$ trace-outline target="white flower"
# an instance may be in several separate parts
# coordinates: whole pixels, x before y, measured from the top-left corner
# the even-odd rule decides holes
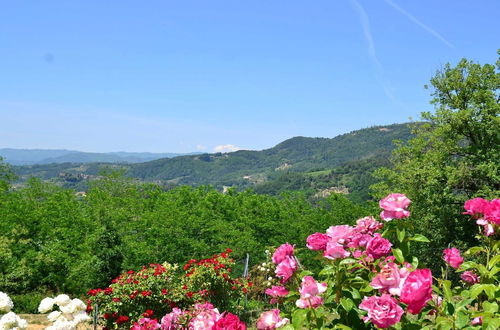
[[[60,307],[59,308],[62,313],[67,314],[71,314],[75,312],[75,305],[71,302],[65,305],[60,305]]]
[[[272,281],[274,279],[272,277],[268,277],[268,281]]]
[[[28,322],[24,319],[18,318],[18,328],[21,329],[26,329],[28,325]]]
[[[52,310],[53,306],[55,302],[54,299],[53,299],[49,297],[45,297],[40,303],[38,310],[41,313],[46,313]]]
[[[13,307],[13,303],[9,296],[5,293],[4,292],[0,292],[0,312],[5,313],[6,313],[10,312]]]
[[[59,311],[54,311],[49,314],[48,313],[47,319],[52,322],[54,322],[60,317],[62,313]]]
[[[9,329],[17,325],[17,319],[18,319],[17,315],[13,312],[8,312],[8,313],[2,316],[0,320],[0,329]]]
[[[22,319],[14,313],[12,312],[8,312],[10,313],[4,314],[0,320],[0,329],[4,330],[5,329],[24,329],[28,326],[26,320]]]
[[[72,300],[72,304],[73,304],[75,308],[75,312],[82,311],[86,311],[87,306],[86,305],[83,301],[77,298],[76,298]]]
[[[89,315],[86,312],[82,311],[83,312],[76,313],[74,316],[74,322],[77,324],[89,321],[91,319]]]
[[[64,306],[70,303],[71,301],[70,297],[68,295],[64,294],[59,294],[54,300],[56,304],[60,306]]]

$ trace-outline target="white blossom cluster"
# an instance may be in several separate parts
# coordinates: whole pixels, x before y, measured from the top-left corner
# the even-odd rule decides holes
[[[26,320],[22,319],[17,315],[11,311],[14,305],[12,301],[8,295],[4,292],[0,292],[0,313],[6,313],[0,317],[0,330],[17,330],[26,329],[28,324]]]
[[[68,295],[62,294],[54,298],[47,297],[42,300],[38,308],[40,313],[46,313],[50,312],[47,317],[49,321],[53,323],[53,324],[45,329],[49,330],[75,330],[78,324],[88,321],[90,318],[86,312],[86,306],[84,302],[76,298],[71,300]],[[54,305],[58,306],[60,310],[52,311]]]

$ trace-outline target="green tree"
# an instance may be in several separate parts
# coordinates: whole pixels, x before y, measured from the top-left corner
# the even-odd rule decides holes
[[[469,246],[474,240],[474,234],[478,232],[475,224],[461,215],[464,201],[473,197],[496,198],[499,192],[500,120],[499,118],[500,58],[496,66],[489,64],[482,65],[463,58],[454,68],[448,63],[431,78],[432,96],[431,104],[435,105],[435,113],[427,112],[422,113],[423,123],[415,124],[413,128],[416,137],[407,143],[399,145],[392,155],[393,169],[379,169],[375,175],[384,181],[372,186],[377,198],[389,192],[399,192],[407,194],[414,203],[412,210],[415,229],[431,238],[431,243],[421,250],[421,256],[436,267],[440,261],[442,250],[449,244],[460,247]]]

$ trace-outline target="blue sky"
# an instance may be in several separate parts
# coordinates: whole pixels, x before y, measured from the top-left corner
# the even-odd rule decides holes
[[[438,68],[465,57],[484,63],[495,63],[500,46],[499,1],[372,0],[284,1],[190,1],[48,1],[4,1],[0,15],[0,147],[29,148],[63,148],[97,152],[116,151],[180,152],[267,148],[295,135],[331,137],[359,128],[407,121],[411,117],[418,120],[420,111],[431,110],[429,93],[423,87]]]

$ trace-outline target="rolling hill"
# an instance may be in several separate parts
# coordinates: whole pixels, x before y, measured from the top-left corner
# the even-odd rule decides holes
[[[81,188],[86,181],[99,176],[100,171],[107,169],[123,169],[127,176],[144,181],[155,182],[167,185],[213,185],[221,190],[225,187],[236,187],[240,189],[251,187],[262,193],[277,194],[285,190],[304,190],[311,194],[323,191],[343,191],[351,193],[357,192],[361,199],[367,198],[367,187],[372,183],[371,172],[378,167],[390,165],[388,159],[394,147],[393,140],[407,141],[411,136],[408,124],[395,124],[384,126],[378,126],[358,130],[332,138],[293,137],[271,148],[259,151],[242,150],[229,153],[199,154],[165,158],[135,164],[83,163],[44,164],[15,167],[15,172],[23,179],[34,176]]]

